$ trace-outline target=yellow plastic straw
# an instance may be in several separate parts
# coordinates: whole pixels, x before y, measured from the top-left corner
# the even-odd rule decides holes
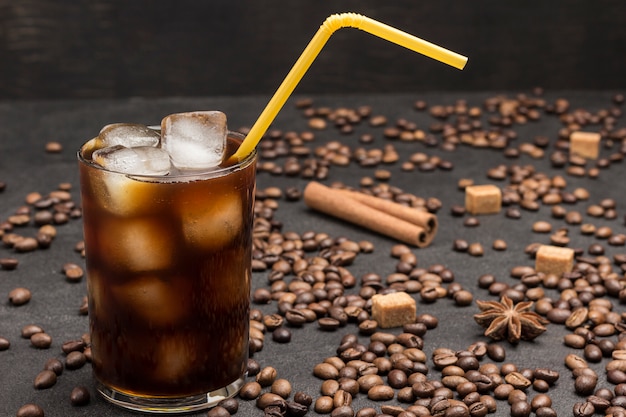
[[[332,34],[337,30],[344,27],[351,27],[360,29],[414,51],[462,70],[467,62],[467,57],[458,54],[362,15],[351,13],[342,13],[329,16],[322,24],[303,52],[264,109],[237,151],[232,158],[240,160],[251,154],[282,107]]]

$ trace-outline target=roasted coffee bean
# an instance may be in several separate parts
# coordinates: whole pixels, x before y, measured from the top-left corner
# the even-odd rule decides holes
[[[223,408],[231,415],[237,413],[237,412],[239,408],[239,403],[236,398],[227,398],[221,401],[216,405]]]
[[[306,415],[308,411],[308,406],[299,403],[294,401],[290,401],[286,403],[286,413],[288,416],[297,417],[302,417]]]
[[[262,387],[266,387],[271,385],[276,379],[277,375],[276,369],[270,366],[266,366],[256,375],[256,380]]]
[[[68,282],[80,282],[84,276],[84,272],[82,268],[78,265],[73,263],[66,263],[63,267],[63,272],[65,275]]]
[[[477,242],[474,242],[469,245],[467,252],[472,256],[477,256],[475,257],[483,256],[484,254],[484,250],[483,245]]]
[[[242,399],[247,400],[252,400],[258,398],[261,392],[262,388],[258,382],[254,381],[251,381],[244,384],[240,390],[239,395]]]
[[[331,412],[333,408],[333,399],[332,397],[323,395],[323,396],[318,397],[315,402],[314,407],[315,412],[322,414],[327,414]]]
[[[284,399],[278,395],[270,392],[267,392],[262,394],[257,398],[256,403],[257,408],[264,410],[268,407],[272,406],[284,410],[286,406],[286,403]],[[284,414],[284,412],[281,414],[280,415]]]
[[[338,369],[332,365],[328,363],[320,363],[315,366],[313,370],[313,374],[317,377],[324,380],[333,379],[337,379],[339,375]]]
[[[377,401],[387,401],[393,399],[395,395],[395,392],[392,387],[385,385],[376,385],[372,387],[367,391],[367,396],[370,400]]]
[[[44,370],[48,370],[52,371],[58,376],[62,374],[63,370],[63,365],[61,361],[55,358],[49,358],[44,365]]]
[[[56,383],[57,379],[57,375],[53,371],[49,370],[43,370],[35,377],[34,384],[35,389],[46,389],[51,387]]]
[[[0,268],[4,270],[12,270],[16,269],[19,263],[18,259],[12,258],[0,258]]]
[[[86,387],[82,386],[78,386],[73,388],[70,394],[70,401],[73,406],[82,406],[87,405],[90,401],[90,392]]]
[[[453,250],[457,251],[458,252],[464,252],[468,251],[470,245],[469,244],[466,240],[460,239],[455,239],[453,242]]]
[[[563,340],[565,345],[572,348],[580,349],[584,348],[587,342],[585,338],[583,336],[576,334],[571,334],[565,335]]]
[[[85,365],[86,361],[86,357],[83,352],[77,351],[73,351],[68,354],[65,359],[65,367],[70,370],[75,370],[80,368]]]
[[[39,349],[48,349],[51,345],[52,344],[52,340],[51,336],[46,333],[42,332],[40,332],[32,335],[30,338],[31,345]]]
[[[35,404],[26,404],[19,408],[16,414],[16,417],[44,417],[44,410],[39,406]]]
[[[493,343],[492,343],[487,346],[487,354],[489,358],[496,362],[501,362],[505,360],[506,358],[506,350],[501,345]]]
[[[16,241],[13,247],[17,252],[29,252],[33,251],[38,248],[39,245],[38,242],[35,238],[31,237],[25,237]]]
[[[8,350],[10,347],[10,341],[7,339],[3,337],[0,337],[0,351]]]
[[[288,380],[280,378],[274,381],[271,385],[270,391],[273,393],[278,395],[285,399],[289,397],[291,394],[292,389],[291,384]]]
[[[44,329],[40,326],[33,324],[28,324],[30,325],[25,325],[21,330],[21,337],[30,339],[34,334],[39,333],[43,333]]]
[[[528,402],[524,401],[517,401],[512,403],[510,409],[510,413],[511,417],[526,417],[530,416],[532,410],[531,406]]]
[[[291,340],[292,334],[290,330],[286,328],[282,327],[279,327],[272,332],[272,340],[278,343],[289,343]]]
[[[67,354],[73,351],[83,351],[86,346],[85,342],[81,339],[77,339],[79,340],[74,340],[68,341],[63,343],[62,347],[62,351],[66,354]]]
[[[230,417],[231,413],[223,407],[219,405],[218,405],[214,407],[207,413],[207,417]]]
[[[535,378],[543,380],[552,385],[558,380],[560,375],[557,371],[551,369],[545,368],[537,368],[534,370],[534,374]]]
[[[23,305],[27,303],[31,300],[31,291],[25,288],[19,287],[14,289],[9,292],[9,300],[11,304],[15,306],[19,306]]]
[[[472,217],[468,217],[464,220],[463,225],[466,227],[476,227],[480,225],[480,220],[476,217],[470,216]]]
[[[589,402],[577,402],[573,407],[573,413],[574,417],[590,417],[594,415],[595,413],[595,409],[591,403]]]
[[[296,326],[298,327],[303,325],[307,322],[307,318],[306,317],[301,311],[294,309],[290,309],[285,313],[285,318],[289,325]]]
[[[294,394],[293,399],[294,401],[307,407],[309,407],[312,403],[313,405],[313,398],[308,394],[304,392],[300,391],[299,391]]]
[[[596,387],[597,382],[597,378],[589,375],[579,375],[575,380],[574,386],[576,393],[583,396],[592,394]]]

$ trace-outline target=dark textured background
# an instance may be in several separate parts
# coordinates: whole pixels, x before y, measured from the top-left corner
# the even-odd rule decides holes
[[[624,57],[626,50],[626,3],[621,0],[554,0],[550,1],[496,0],[455,1],[451,0],[337,0],[333,1],[301,0],[244,1],[220,0],[203,1],[189,0],[0,0],[0,98],[27,97],[31,98],[232,95],[273,93],[324,19],[331,14],[350,11],[363,14],[471,57],[463,73],[353,29],[342,29],[334,34],[299,86],[299,93],[392,92],[454,90],[483,90],[529,88],[539,85],[555,89],[604,89],[624,87],[626,83]]]
[[[88,328],[87,317],[78,315],[78,308],[85,293],[85,282],[70,285],[63,276],[60,269],[65,262],[84,262],[72,248],[82,237],[80,220],[58,227],[58,235],[50,249],[22,254],[0,246],[0,257],[17,257],[21,263],[15,271],[0,270],[0,335],[11,340],[11,348],[0,353],[0,416],[13,416],[22,403],[40,403],[48,417],[88,416],[93,417],[129,417],[138,415],[116,409],[94,394],[89,366],[76,371],[65,371],[53,389],[38,391],[32,387],[34,378],[49,357],[63,358],[61,343],[80,337]],[[404,162],[412,152],[423,152],[454,161],[453,171],[419,172],[402,172],[399,165],[386,166],[392,173],[391,184],[424,198],[435,197],[442,201],[439,232],[429,247],[414,250],[421,268],[442,263],[454,272],[456,281],[473,293],[476,299],[496,299],[477,286],[477,278],[484,273],[494,274],[499,281],[515,284],[508,271],[516,265],[535,265],[523,251],[530,242],[548,243],[549,236],[531,233],[532,224],[539,219],[549,219],[555,228],[566,227],[570,233],[572,247],[586,248],[593,243],[604,244],[608,256],[625,252],[624,247],[611,247],[590,236],[583,236],[578,228],[550,218],[550,207],[544,206],[537,212],[524,212],[520,220],[507,219],[503,213],[480,217],[480,227],[464,228],[462,218],[451,217],[449,210],[453,204],[463,204],[464,194],[456,188],[459,178],[472,178],[478,183],[492,182],[486,178],[486,170],[501,164],[531,164],[548,175],[564,175],[564,170],[551,168],[547,157],[537,160],[524,156],[517,160],[506,159],[501,151],[460,147],[453,153],[415,143],[384,140],[381,127],[373,128],[362,122],[352,135],[340,135],[334,127],[317,133],[311,147],[321,146],[331,140],[339,140],[353,149],[359,146],[358,135],[368,132],[374,135],[376,149],[392,142]],[[204,98],[0,102],[0,180],[7,183],[6,190],[0,194],[0,219],[4,219],[23,204],[26,194],[35,190],[46,194],[62,182],[71,182],[73,199],[78,200],[78,174],[74,151],[108,122],[125,121],[153,124],[169,113],[197,109],[220,109],[228,113],[232,129],[250,124],[267,101],[260,97],[212,97]],[[279,376],[291,380],[294,390],[318,397],[321,381],[312,376],[313,365],[334,354],[343,334],[357,332],[354,324],[332,333],[318,331],[315,323],[294,330],[291,344],[283,345],[272,342],[268,336],[263,350],[253,355],[262,366],[275,366]],[[358,278],[369,271],[385,276],[395,271],[396,260],[390,256],[391,248],[396,242],[307,209],[303,203],[280,200],[275,219],[283,223],[283,230],[301,232],[313,230],[357,240],[371,240],[377,249],[371,254],[360,254],[349,269]],[[562,338],[568,332],[564,326],[549,325],[549,330],[535,341],[508,348],[506,361],[521,367],[549,367],[558,370],[562,377],[549,393],[560,416],[571,416],[572,405],[583,398],[574,394],[573,378],[562,362],[566,354],[583,352],[563,347]],[[459,99],[466,99],[470,105],[479,105],[494,93],[466,94],[440,92],[429,94],[335,96],[315,96],[315,105],[333,107],[371,105],[374,114],[386,115],[391,122],[402,117],[425,129],[436,120],[413,109],[413,102],[420,98],[431,104],[453,104]],[[439,326],[424,336],[424,350],[428,356],[439,346],[461,351],[477,340],[487,340],[472,317],[478,310],[475,304],[465,308],[455,307],[451,299],[442,299],[433,304],[418,303],[418,311],[432,313],[440,320]],[[619,163],[602,172],[597,180],[567,176],[568,192],[583,186],[591,192],[591,199],[565,208],[584,212],[588,206],[605,198],[616,198],[619,219],[611,221],[584,216],[584,222],[610,226],[615,233],[626,233],[623,221],[626,190],[626,163]],[[548,92],[545,98],[551,102],[561,97],[570,100],[572,109],[585,108],[594,111],[611,107],[612,92]],[[516,146],[541,134],[551,139],[550,152],[562,125],[556,116],[543,116],[540,121],[514,127],[519,138],[511,145]],[[341,181],[350,186],[357,186],[362,176],[373,176],[373,168],[361,168],[354,163],[347,167],[331,167],[327,182]],[[36,350],[19,336],[22,326],[33,323],[42,326],[54,339],[49,350]],[[304,118],[290,101],[276,120],[276,129],[299,132],[308,129]],[[304,188],[308,180],[260,173],[258,177],[259,190],[271,186]],[[484,244],[484,257],[474,257],[451,250],[455,237]],[[7,301],[7,293],[18,285],[30,288],[34,294],[31,303],[14,308]],[[77,408],[69,404],[69,392],[77,385],[88,386],[93,396],[90,406]],[[252,402],[242,401],[237,416],[262,416]],[[600,375],[599,387],[613,388],[604,378],[606,360],[590,366]],[[44,146],[48,140],[59,140],[65,148],[60,154],[45,153]],[[267,273],[254,273],[253,288],[268,286]],[[491,244],[498,237],[508,242],[508,249],[502,253],[491,250]],[[365,395],[359,394],[355,400],[355,409],[371,404],[379,409],[381,404],[368,402]],[[497,417],[510,415],[508,405],[499,400]],[[257,306],[267,314],[276,312],[276,304]],[[24,235],[33,235],[36,229],[31,226],[18,230]],[[440,379],[429,358],[430,378]],[[617,311],[624,312],[624,306],[613,299]],[[613,148],[601,150],[604,157],[617,150]],[[555,291],[547,291],[551,297],[559,296]],[[625,127],[621,118],[617,126]],[[530,398],[537,393],[529,389]],[[197,412],[194,417],[207,416]]]

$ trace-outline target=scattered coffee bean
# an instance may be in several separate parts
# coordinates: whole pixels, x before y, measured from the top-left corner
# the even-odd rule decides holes
[[[244,384],[240,390],[239,395],[242,399],[247,400],[252,400],[257,399],[261,392],[262,388],[260,384],[255,381],[251,381]]]
[[[12,270],[16,269],[19,263],[18,259],[12,258],[0,258],[0,268],[4,270]]]
[[[16,417],[44,417],[44,411],[39,405],[33,404],[26,404],[19,408],[16,414]]]
[[[8,350],[10,347],[10,341],[7,339],[3,337],[0,337],[0,351]]]
[[[272,332],[272,340],[273,340],[278,343],[289,343],[291,340],[292,334],[290,330],[286,328],[282,327],[279,327]]]
[[[31,299],[31,291],[25,288],[19,287],[14,289],[9,292],[9,300],[13,306],[21,306],[28,303]]]
[[[57,374],[50,370],[43,370],[35,377],[34,384],[35,389],[46,389],[51,387],[56,384],[57,380]]]
[[[276,369],[270,366],[267,366],[260,371],[256,376],[256,380],[262,387],[266,387],[271,385],[275,381],[277,374]]]
[[[207,417],[230,417],[231,413],[225,408],[219,405],[218,405],[209,410],[208,414],[207,412]]]
[[[40,349],[47,349],[51,346],[52,342],[52,338],[47,333],[41,332],[39,332],[34,334],[30,337],[30,341],[33,347]]]
[[[82,386],[78,386],[73,388],[70,394],[70,401],[73,406],[82,406],[87,405],[90,401],[90,392],[86,387]]]
[[[65,367],[70,370],[75,370],[80,368],[85,365],[87,361],[86,357],[83,352],[79,351],[73,351],[66,355],[65,362]]]

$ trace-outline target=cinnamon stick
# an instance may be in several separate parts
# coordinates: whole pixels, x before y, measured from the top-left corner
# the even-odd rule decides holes
[[[347,190],[340,190],[351,198],[356,200],[371,207],[420,226],[425,229],[427,233],[435,235],[438,227],[438,221],[435,214],[425,211],[421,211],[413,207],[410,207],[374,196],[355,191]]]
[[[303,194],[305,204],[313,209],[368,229],[403,242],[420,247],[425,247],[432,241],[434,234],[427,232],[425,228],[363,203],[350,197],[343,191],[325,186],[317,182],[310,182],[306,187]]]

